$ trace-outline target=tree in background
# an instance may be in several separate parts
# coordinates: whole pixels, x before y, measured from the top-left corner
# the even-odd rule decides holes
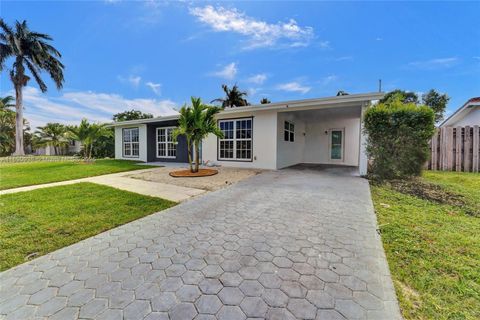
[[[435,114],[435,122],[438,123],[444,118],[444,114],[446,110],[446,107],[450,99],[447,94],[441,94],[437,92],[433,89],[432,89],[426,93],[422,95],[422,102],[433,110]]]
[[[240,91],[237,85],[236,84],[230,89],[227,85],[223,84],[222,88],[225,94],[225,98],[218,98],[211,101],[211,103],[218,102],[220,102],[223,108],[228,107],[238,107],[250,105],[246,99],[247,93],[243,91]]]
[[[134,109],[130,110],[119,113],[113,115],[113,121],[118,122],[132,120],[144,119],[153,118],[153,115],[149,113],[144,113],[138,110]]]
[[[199,168],[199,162],[200,144],[210,133],[214,134],[218,137],[223,137],[223,133],[218,126],[215,116],[221,109],[217,107],[210,106],[203,104],[200,98],[191,97],[192,107],[183,106],[180,111],[180,116],[177,128],[173,132],[173,136],[175,141],[179,135],[185,136],[187,143],[188,156],[190,165],[190,169],[192,173],[198,172]],[[195,151],[195,165],[193,168],[191,150],[192,145]]]
[[[14,98],[10,96],[0,98],[0,156],[8,156],[12,154],[15,150],[16,118],[15,111],[11,110],[15,108]],[[23,131],[24,141],[26,146],[30,145],[32,138],[28,121],[24,119]]]
[[[13,102],[16,100],[11,96],[5,96],[7,97],[0,98],[0,108],[1,110],[15,108],[15,104]]]
[[[337,96],[343,96],[348,95],[350,94],[345,91],[341,90],[339,90],[336,95]]]
[[[433,89],[429,90],[427,93],[422,95],[421,101],[416,93],[397,89],[386,94],[379,102],[388,105],[398,100],[404,103],[413,103],[417,105],[424,105],[430,107],[434,111],[435,117],[435,122],[437,123],[443,119],[447,104],[450,99],[447,94],[442,94]]]
[[[260,104],[270,104],[271,102],[269,99],[264,97],[264,99],[263,97],[260,101]]]
[[[58,90],[62,88],[64,80],[63,72],[64,66],[60,61],[61,56],[60,52],[49,43],[52,39],[49,35],[31,31],[28,27],[26,21],[20,22],[16,20],[14,29],[7,25],[3,19],[0,19],[0,71],[3,71],[5,63],[8,58],[13,58],[14,62],[10,71],[10,78],[14,87],[16,98],[16,123],[15,146],[15,155],[25,155],[24,144],[23,89],[28,83],[30,77],[26,75],[26,69],[28,69],[42,92],[47,92],[47,87],[41,76],[40,71],[46,71],[56,85]]]
[[[79,125],[68,128],[69,137],[82,143],[83,149],[82,151],[86,162],[87,161],[92,159],[94,146],[96,143],[104,137],[110,134],[108,129],[105,126],[105,124],[90,123],[84,118]]]
[[[68,140],[66,136],[67,128],[63,125],[59,123],[47,123],[44,127],[39,127],[35,134],[39,139],[35,142],[37,146],[52,146],[54,149],[54,155],[59,155],[62,147],[66,147],[68,144]]]

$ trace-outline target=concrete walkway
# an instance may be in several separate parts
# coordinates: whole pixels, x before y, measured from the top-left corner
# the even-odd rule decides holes
[[[176,320],[199,319],[245,319],[250,318],[285,319],[401,319],[387,264],[376,226],[376,222],[367,181],[339,170],[333,171],[301,168],[264,173],[238,183],[230,187],[194,198],[167,210],[133,222],[49,254],[0,274],[0,313],[7,319],[167,319]]]
[[[128,175],[144,173],[156,170],[154,169],[145,169],[143,170],[130,171],[78,179],[65,181],[36,185],[4,190],[0,191],[0,195],[27,191],[49,187],[74,184],[81,182],[90,182],[113,187],[119,189],[137,193],[150,196],[157,197],[177,202],[181,202],[190,198],[206,192],[205,190],[167,184],[130,178]]]

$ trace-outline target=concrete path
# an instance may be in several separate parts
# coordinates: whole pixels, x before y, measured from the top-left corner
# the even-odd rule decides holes
[[[176,202],[180,202],[206,192],[205,190],[174,185],[156,182],[140,180],[127,177],[129,175],[149,172],[156,169],[146,169],[142,170],[130,171],[78,179],[65,181],[36,185],[4,190],[0,191],[0,195],[27,191],[49,187],[74,184],[81,182],[90,182],[110,186],[119,189],[155,197],[158,197]]]
[[[276,172],[266,172],[225,189],[199,196],[170,209],[144,218],[62,249],[0,274],[0,313],[7,319],[47,318],[52,319],[226,319],[230,320],[252,318],[283,319],[401,319],[383,250],[378,234],[367,181],[338,170],[288,169]]]

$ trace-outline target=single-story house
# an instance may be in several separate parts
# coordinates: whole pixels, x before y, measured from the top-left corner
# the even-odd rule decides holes
[[[357,167],[360,175],[367,174],[367,157],[365,151],[365,138],[361,119],[365,110],[373,102],[383,97],[383,93],[367,93],[323,98],[289,101],[223,109],[217,116],[219,126],[224,133],[222,140],[211,134],[203,141],[201,149],[201,158],[203,162],[208,162],[223,166],[266,169],[280,169],[301,163],[312,164],[331,164]],[[112,124],[115,128],[115,159],[139,160],[145,162],[188,162],[186,140],[181,136],[176,143],[172,138],[172,131],[178,124],[178,115],[120,122]]]
[[[442,122],[438,127],[460,127],[480,125],[480,97],[475,97],[468,100],[464,105],[459,108]]]
[[[66,146],[58,148],[58,153],[57,155],[68,155],[77,154],[81,152],[82,146],[81,142],[76,140],[68,140],[68,144]],[[55,148],[51,145],[47,145],[45,146],[36,148],[33,153],[36,155],[56,155],[55,153]]]

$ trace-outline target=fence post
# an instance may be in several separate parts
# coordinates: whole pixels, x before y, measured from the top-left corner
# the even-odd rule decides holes
[[[467,172],[473,171],[471,169],[471,162],[472,164],[470,153],[472,143],[470,126],[466,126],[465,129],[465,136],[464,155],[464,171]]]
[[[480,150],[480,129],[478,125],[474,125],[476,126],[473,126],[473,145],[472,166],[472,172],[479,172],[479,168],[480,154],[479,156]]]

